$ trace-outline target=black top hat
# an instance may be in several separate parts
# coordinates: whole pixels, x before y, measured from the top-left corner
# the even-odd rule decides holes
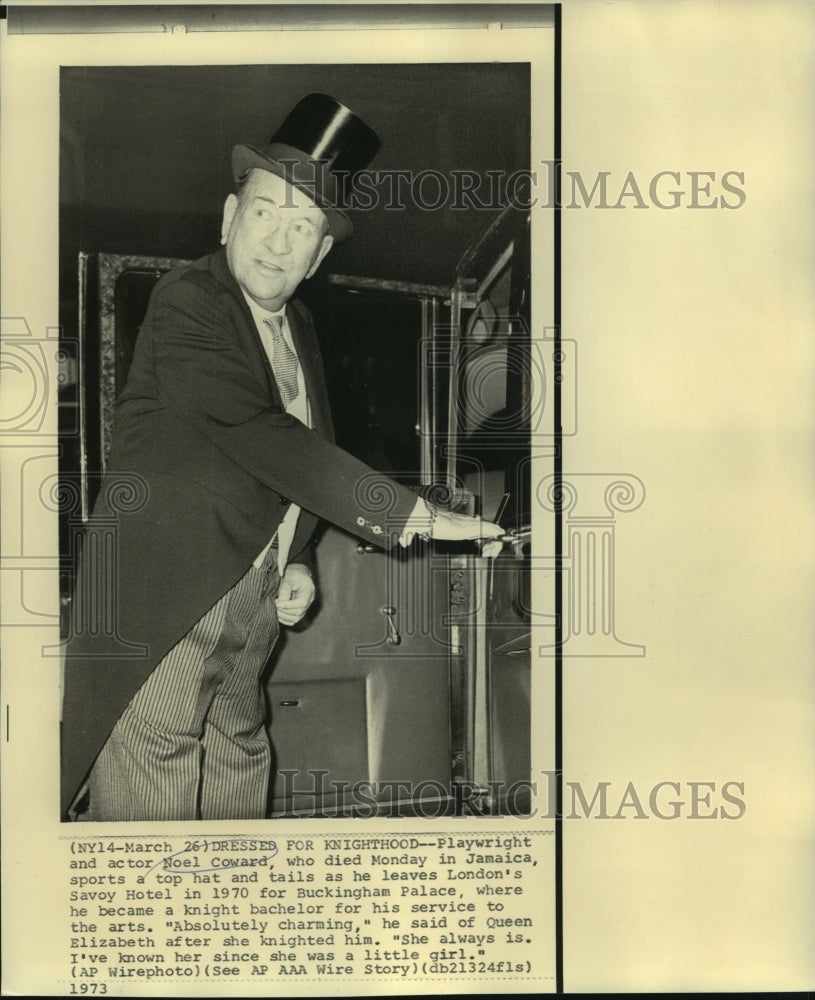
[[[235,146],[232,155],[232,170],[236,183],[241,183],[251,169],[258,168],[272,172],[307,193],[323,211],[328,221],[329,231],[337,243],[346,239],[353,233],[353,226],[343,207],[355,175],[370,163],[380,146],[379,138],[368,125],[336,99],[324,94],[311,93],[295,106],[264,148],[260,150],[245,144]]]

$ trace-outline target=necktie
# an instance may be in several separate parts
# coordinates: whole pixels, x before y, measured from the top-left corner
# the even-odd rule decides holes
[[[297,374],[299,362],[297,356],[288,345],[284,336],[281,321],[276,317],[265,317],[264,322],[271,333],[273,349],[272,367],[284,406],[287,407],[297,397],[299,392]]]

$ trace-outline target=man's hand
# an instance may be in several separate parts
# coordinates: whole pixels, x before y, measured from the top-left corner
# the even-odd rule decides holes
[[[495,558],[503,550],[503,541],[499,539],[504,535],[504,529],[494,523],[484,521],[480,518],[435,508],[419,497],[399,540],[401,545],[408,547],[415,535],[428,539],[451,541],[475,540],[481,546],[481,554],[489,558]]]
[[[473,540],[480,542],[482,555],[493,558],[499,554],[504,544],[497,539],[504,533],[504,529],[498,525],[491,522],[484,521],[479,517],[474,517],[442,510],[438,510],[432,523],[432,535],[433,539],[450,541]]]
[[[288,626],[294,625],[301,621],[316,597],[316,588],[310,572],[304,565],[295,563],[287,565],[281,582],[276,603],[278,619],[281,624]]]

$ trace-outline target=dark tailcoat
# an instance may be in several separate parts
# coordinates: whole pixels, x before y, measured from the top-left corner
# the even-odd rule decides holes
[[[308,310],[293,299],[286,312],[305,378],[314,430],[284,412],[270,365],[244,297],[228,269],[224,250],[165,276],[156,286],[137,343],[126,386],[119,400],[109,468],[85,536],[74,602],[74,625],[66,656],[63,710],[62,794],[64,812],[122,711],[162,657],[247,570],[276,530],[291,500],[302,507],[290,561],[308,561],[308,544],[320,517],[384,547],[392,545],[414,506],[416,495],[334,446],[319,345]]]

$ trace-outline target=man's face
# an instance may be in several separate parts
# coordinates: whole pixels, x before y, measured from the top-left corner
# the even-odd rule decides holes
[[[324,214],[307,195],[272,173],[255,168],[250,173],[239,196],[232,194],[226,199],[222,228],[222,242],[226,244],[227,258],[231,272],[244,291],[261,306],[272,311],[279,310],[291,297],[302,280],[313,274],[332,245],[334,239],[326,233],[327,225]]]

